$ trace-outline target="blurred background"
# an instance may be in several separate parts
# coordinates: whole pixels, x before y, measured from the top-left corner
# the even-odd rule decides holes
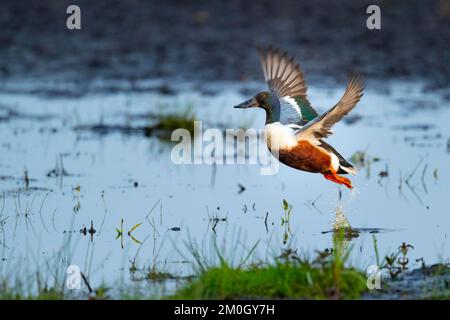
[[[448,59],[450,4],[447,0],[355,1],[292,0],[272,1],[181,1],[75,1],[4,1],[0,3],[0,73],[2,79],[26,77],[41,77],[88,81],[95,78],[122,79],[163,78],[169,81],[175,79],[193,79],[202,81],[259,79],[261,75],[254,50],[255,46],[273,44],[286,49],[301,58],[301,64],[308,72],[308,78],[323,76],[344,80],[350,71],[356,70],[372,78],[424,78],[430,80],[433,87],[448,87],[449,72]],[[66,9],[69,4],[78,4],[82,12],[82,31],[72,31],[65,29]],[[367,30],[366,25],[366,8],[371,4],[381,5],[382,30]]]
[[[325,1],[321,0],[237,1],[198,0],[176,1],[68,1],[64,0],[0,1],[0,295],[6,286],[19,287],[35,294],[43,282],[62,288],[68,265],[78,265],[93,287],[126,288],[145,292],[145,297],[160,297],[172,292],[196,271],[190,243],[216,263],[214,243],[219,243],[226,257],[246,256],[257,243],[248,263],[269,262],[284,252],[312,253],[333,247],[333,223],[347,220],[356,231],[344,244],[351,249],[351,262],[362,270],[375,261],[374,236],[381,256],[395,252],[403,242],[412,245],[409,269],[448,260],[450,217],[448,210],[450,135],[448,124],[450,117],[450,2],[443,0]],[[203,121],[204,128],[264,128],[264,114],[255,110],[236,110],[231,107],[265,89],[255,46],[272,44],[287,51],[301,63],[308,86],[308,98],[320,113],[334,105],[343,94],[349,73],[358,72],[364,76],[366,87],[361,103],[338,125],[328,142],[361,170],[352,181],[356,188],[351,193],[318,176],[281,166],[277,176],[260,176],[260,165],[175,165],[171,160],[170,132],[181,127],[192,131],[194,119]],[[66,7],[76,3],[81,9],[81,30],[66,29]],[[373,3],[381,7],[381,30],[368,30],[366,8]],[[293,209],[288,215],[284,201]],[[116,292],[112,297],[124,297]]]

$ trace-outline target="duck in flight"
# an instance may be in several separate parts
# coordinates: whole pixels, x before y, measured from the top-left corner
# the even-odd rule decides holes
[[[353,188],[351,180],[338,174],[348,174],[355,175],[358,171],[347,161],[330,145],[323,140],[332,134],[331,128],[353,109],[362,97],[364,86],[359,76],[353,76],[349,81],[345,92],[339,102],[320,116],[311,105],[306,95],[307,88],[302,70],[293,57],[289,57],[287,53],[273,47],[258,49],[262,68],[269,90],[260,92],[250,99],[234,107],[237,108],[247,108],[258,107],[264,109],[266,113],[266,120],[265,125],[268,147],[272,154],[287,166],[303,171],[322,174],[325,178],[333,182],[344,185],[349,188]]]

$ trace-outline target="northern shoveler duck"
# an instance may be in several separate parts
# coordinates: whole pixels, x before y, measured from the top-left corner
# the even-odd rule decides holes
[[[237,108],[247,108],[258,107],[264,109],[266,113],[266,119],[265,126],[269,150],[284,164],[299,170],[321,174],[327,179],[352,189],[351,180],[338,174],[356,174],[357,170],[336,151],[333,147],[322,140],[332,134],[331,127],[338,122],[353,109],[362,97],[364,88],[362,82],[358,76],[353,76],[349,81],[345,92],[339,102],[333,107],[321,115],[317,113],[308,100],[306,94],[307,88],[302,70],[292,57],[276,48],[271,47],[267,48],[258,48],[261,63],[265,79],[269,87],[269,91],[260,92],[250,99],[234,107]]]

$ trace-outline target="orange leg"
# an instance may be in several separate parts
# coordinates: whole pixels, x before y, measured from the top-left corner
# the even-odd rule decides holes
[[[324,178],[325,178],[338,184],[342,184],[351,189],[353,188],[351,180],[349,179],[338,175],[334,170],[330,169],[331,170],[327,173],[323,174]]]

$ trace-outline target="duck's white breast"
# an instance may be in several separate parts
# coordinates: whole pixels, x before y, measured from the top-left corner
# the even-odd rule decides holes
[[[281,149],[289,149],[298,145],[297,139],[295,135],[295,131],[291,128],[282,124],[279,121],[274,123],[268,124],[265,126],[267,138],[267,144],[272,152]]]

